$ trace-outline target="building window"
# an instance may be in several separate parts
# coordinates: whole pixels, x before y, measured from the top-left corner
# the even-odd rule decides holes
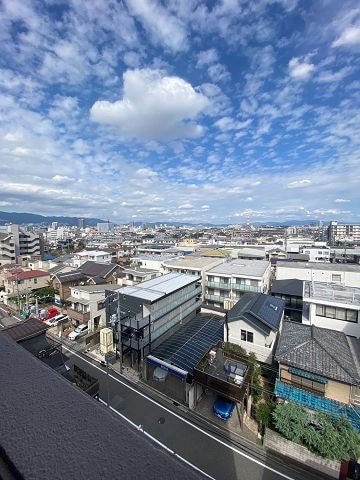
[[[332,274],[331,279],[332,282],[340,283],[341,281],[341,274]]]
[[[34,284],[37,284],[37,278],[34,278]]]
[[[242,341],[246,341],[252,343],[253,343],[253,332],[249,332],[244,330],[241,330],[241,339]]]
[[[338,307],[323,305],[316,305],[316,315],[328,318],[345,321],[357,323],[358,319],[358,312],[355,310],[346,309]]]

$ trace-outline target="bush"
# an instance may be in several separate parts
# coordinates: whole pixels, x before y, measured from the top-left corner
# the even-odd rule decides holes
[[[272,416],[275,429],[286,438],[292,441],[303,445],[314,453],[333,460],[347,460],[351,458],[358,458],[360,455],[360,434],[353,429],[346,417],[334,418],[322,412],[309,413],[304,407],[291,403],[277,405],[273,411]]]

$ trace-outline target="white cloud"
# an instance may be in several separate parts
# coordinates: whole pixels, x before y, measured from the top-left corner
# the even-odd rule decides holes
[[[292,78],[299,80],[307,80],[310,76],[314,70],[315,68],[314,64],[308,62],[307,59],[302,60],[301,58],[297,58],[295,57],[290,60],[289,65],[289,73]]]
[[[352,69],[351,67],[345,67],[335,72],[327,71],[322,71],[317,78],[317,81],[321,83],[329,83],[338,82],[342,80],[344,78],[351,73]]]
[[[350,200],[341,198],[337,198],[336,200],[335,198],[335,203],[346,203],[350,202]]]
[[[304,180],[299,180],[291,182],[286,186],[289,188],[304,188],[310,186],[312,182],[311,181],[307,179],[302,179]]]
[[[213,49],[205,50],[207,51],[202,51],[198,54],[197,67],[201,67],[205,65],[210,65],[217,62],[218,58],[218,55],[216,50],[212,48]]]
[[[332,43],[332,47],[351,46],[357,45],[360,44],[360,27],[356,26],[350,26],[343,31],[339,38]]]
[[[174,51],[179,51],[186,50],[187,46],[187,32],[185,26],[182,21],[174,16],[167,10],[160,5],[157,1],[151,0],[126,0],[130,12],[139,19],[152,38],[154,43],[162,45]]]
[[[196,118],[209,104],[209,100],[203,94],[199,93],[188,83],[179,77],[164,75],[160,70],[142,69],[127,70],[124,75],[124,94],[122,100],[113,102],[105,101],[96,101],[90,110],[91,118],[97,122],[116,126],[124,136],[144,140],[170,140],[180,138],[199,137],[203,132],[203,127],[193,122]]]

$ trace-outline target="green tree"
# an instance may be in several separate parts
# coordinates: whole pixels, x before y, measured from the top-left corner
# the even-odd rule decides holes
[[[308,423],[308,414],[304,407],[291,403],[287,403],[285,404],[278,404],[273,411],[273,418],[275,429],[287,439],[301,444],[303,440],[304,431]]]

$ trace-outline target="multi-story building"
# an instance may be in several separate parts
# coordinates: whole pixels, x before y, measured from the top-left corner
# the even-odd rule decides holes
[[[269,289],[271,270],[271,262],[263,260],[249,260],[241,259],[223,263],[206,271],[205,282],[205,303],[228,310],[233,307],[243,294],[250,292],[257,293],[267,293]]]
[[[309,261],[312,262],[316,262],[329,263],[330,261],[330,248],[323,245],[324,246],[303,247],[300,252],[302,254],[308,255],[309,257]]]
[[[75,324],[79,324],[88,323],[88,332],[91,333],[97,331],[98,329],[106,326],[105,292],[118,289],[118,285],[88,285],[84,286],[71,287],[70,291],[70,295],[67,299],[68,302],[71,302],[71,306],[67,307],[66,312],[70,320]]]
[[[339,242],[347,242],[356,244],[360,243],[360,224],[340,224],[336,221],[331,221],[328,230],[328,240],[331,246]]]
[[[163,267],[165,271],[169,273],[173,272],[199,276],[201,277],[202,293],[202,300],[205,301],[205,289],[206,271],[216,266],[220,265],[226,261],[224,258],[220,258],[206,257],[201,256],[199,257],[191,255],[187,255],[163,262]]]
[[[298,262],[282,261],[277,263],[276,268],[276,280],[283,280],[294,279],[332,283],[336,283],[352,287],[356,287],[360,285],[360,265],[354,264],[303,262]]]
[[[19,225],[9,225],[7,228],[7,233],[0,233],[0,265],[10,264],[14,264],[18,263],[18,257],[22,255],[43,255],[43,241],[42,236],[20,229]]]
[[[50,275],[48,272],[39,270],[31,270],[13,269],[4,274],[4,278],[3,283],[5,292],[10,295],[15,295],[31,293],[32,291],[48,286],[50,281]]]
[[[315,325],[319,327],[340,331],[349,336],[360,338],[359,312],[360,310],[360,288],[352,287],[346,287],[332,283],[304,281],[303,301],[302,324]]]
[[[188,322],[200,311],[201,303],[201,294],[200,277],[196,276],[176,273],[170,273],[133,286],[127,286],[120,289],[115,293],[107,291],[107,324],[114,329],[117,349],[123,355],[129,354],[132,364],[142,365],[142,361],[147,354],[164,340],[181,325]]]

